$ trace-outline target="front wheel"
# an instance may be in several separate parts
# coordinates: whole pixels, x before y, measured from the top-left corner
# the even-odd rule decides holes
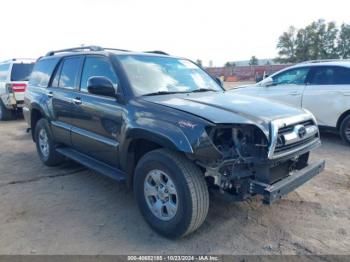
[[[164,149],[159,149],[147,153],[138,163],[135,171],[134,184],[134,190],[136,199],[142,214],[147,222],[155,231],[164,236],[171,238],[176,238],[184,236],[196,230],[204,221],[207,215],[209,206],[209,196],[206,182],[202,173],[198,168],[183,155]]]
[[[348,115],[348,116],[344,118],[340,126],[340,134],[343,141],[350,145],[350,115]]]

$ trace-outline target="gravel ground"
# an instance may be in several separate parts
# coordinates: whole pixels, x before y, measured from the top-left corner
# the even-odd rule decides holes
[[[22,121],[0,122],[0,254],[192,254],[314,254],[350,254],[350,147],[345,146],[336,135],[322,134],[323,145],[312,154],[312,159],[326,159],[326,171],[272,206],[264,206],[257,198],[241,203],[226,203],[211,199],[209,215],[200,229],[186,238],[178,240],[167,240],[154,233],[143,220],[136,206],[132,192],[128,192],[124,185],[102,176],[71,162],[55,168],[46,167],[39,160],[30,135],[25,132],[26,124]]]

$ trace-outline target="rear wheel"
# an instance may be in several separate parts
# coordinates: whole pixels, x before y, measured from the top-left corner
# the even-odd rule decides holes
[[[51,133],[49,128],[48,121],[45,119],[40,119],[37,123],[34,130],[34,136],[38,153],[40,158],[45,165],[50,166],[54,166],[60,164],[62,161],[62,157],[56,151],[56,144]]]
[[[7,120],[11,120],[13,117],[13,112],[5,107],[5,106],[2,100],[0,98],[0,120],[2,121]]]
[[[209,196],[207,186],[202,172],[191,162],[184,156],[175,152],[163,149],[157,149],[146,154],[138,163],[135,171],[134,184],[134,188],[135,196],[142,214],[147,222],[155,231],[164,236],[171,238],[176,238],[184,236],[196,230],[204,221],[208,212],[209,204]]]
[[[350,115],[348,115],[348,116],[344,118],[340,126],[340,134],[343,141],[350,145]]]

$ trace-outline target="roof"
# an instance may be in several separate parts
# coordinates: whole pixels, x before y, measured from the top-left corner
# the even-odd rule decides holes
[[[4,60],[6,61],[1,61],[0,64],[7,63],[32,63],[36,61],[36,59],[30,58],[12,58],[14,59]]]
[[[348,59],[336,59],[332,60],[316,60],[306,61],[295,65],[294,67],[313,66],[341,66],[350,67],[350,60]]]
[[[102,47],[96,46],[83,46],[81,47],[77,47],[58,50],[48,52],[45,56],[45,57],[56,56],[64,56],[68,54],[102,54],[100,53],[107,54],[116,54],[120,55],[125,54],[131,54],[148,55],[153,56],[151,55],[160,56],[168,56],[170,55],[162,51],[158,51],[156,50],[154,51],[136,52],[123,49],[109,48]]]

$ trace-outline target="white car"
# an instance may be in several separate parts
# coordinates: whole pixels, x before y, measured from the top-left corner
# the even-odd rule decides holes
[[[26,89],[29,77],[32,71],[35,61],[34,59],[11,59],[11,60],[0,62],[0,120],[8,120],[13,118],[15,111],[22,109],[23,105],[24,97],[24,93]]]
[[[350,144],[350,60],[333,60],[323,61],[319,60],[306,62],[295,65],[282,70],[266,78],[255,85],[239,87],[231,91],[238,93],[267,98],[292,105],[296,107],[301,107],[312,112],[316,118],[319,126],[339,132],[343,140]]]

